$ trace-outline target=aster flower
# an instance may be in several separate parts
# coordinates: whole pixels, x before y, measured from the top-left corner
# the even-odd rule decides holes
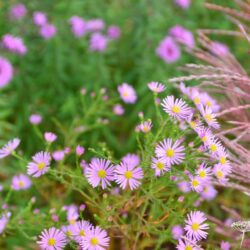
[[[2,39],[2,43],[3,47],[13,53],[19,54],[20,55],[24,55],[27,51],[27,49],[23,41],[20,37],[15,37],[9,34],[5,34]]]
[[[140,163],[140,158],[139,156],[135,154],[130,154],[130,153],[126,155],[120,160],[124,163],[129,165],[133,167],[138,166]]]
[[[166,88],[164,85],[158,82],[151,82],[149,83],[148,84],[148,88],[153,92],[158,93],[163,92]]]
[[[12,185],[11,185],[14,190],[24,190],[30,188],[31,184],[31,182],[28,176],[27,176],[23,174],[19,174],[21,175],[17,175],[13,177],[12,181]]]
[[[230,164],[230,162],[228,160],[228,154],[226,150],[223,146],[220,146],[217,151],[216,158],[218,160],[221,165],[225,165],[229,166]]]
[[[217,190],[211,185],[208,185],[204,186],[204,188],[200,195],[201,195],[202,198],[209,201],[213,200],[216,196],[217,194]]]
[[[4,158],[9,155],[12,154],[19,145],[20,143],[20,139],[18,138],[14,138],[14,139],[10,141],[0,149],[0,159],[3,158]]]
[[[118,39],[120,37],[121,33],[120,28],[118,26],[112,25],[108,27],[107,34],[109,39]]]
[[[221,250],[230,250],[230,246],[231,247],[229,242],[222,241],[220,247]]]
[[[9,212],[5,213],[3,213],[0,218],[0,235],[1,235],[6,227],[7,223],[8,224],[10,216],[11,216],[11,213]]]
[[[177,184],[177,185],[179,189],[180,190],[184,193],[187,193],[191,191],[191,187],[189,182],[185,181],[182,181]]]
[[[212,156],[216,156],[217,155],[219,151],[222,146],[221,141],[217,138],[214,137],[210,139],[207,142],[207,146],[210,151],[212,154]]]
[[[208,126],[213,127],[211,128],[219,129],[220,127],[219,123],[218,122],[215,117],[217,116],[213,113],[211,108],[206,106],[204,109],[203,105],[200,110],[201,113],[205,121],[207,122]]]
[[[178,60],[180,57],[180,50],[178,46],[173,39],[174,38],[169,37],[165,37],[160,43],[156,50],[156,54],[161,58],[167,63],[169,64],[174,62]]]
[[[46,24],[47,22],[47,17],[45,13],[41,12],[34,12],[33,15],[33,20],[34,24],[38,26],[42,26]]]
[[[64,159],[65,155],[65,150],[56,150],[58,151],[54,151],[52,155],[52,156],[55,161],[62,161]]]
[[[44,39],[48,40],[52,38],[57,32],[57,31],[56,27],[52,24],[46,23],[45,25],[41,26],[40,30],[40,34]]]
[[[209,167],[207,167],[205,163],[202,163],[196,171],[196,175],[202,180],[202,182],[206,183],[204,182],[209,182],[211,179],[211,173],[212,175],[211,168]]]
[[[209,141],[211,141],[214,137],[210,129],[206,127],[203,126],[203,127],[198,128],[197,133],[200,138],[205,145],[207,146]]]
[[[41,235],[39,235],[40,240],[38,241],[37,242],[41,249],[46,250],[63,250],[67,243],[67,240],[65,234],[61,231],[57,229],[54,227],[50,228],[45,230],[41,232]]]
[[[114,167],[109,160],[94,158],[89,165],[86,170],[86,174],[85,174],[88,181],[94,188],[98,186],[99,185],[101,185],[102,189],[104,189],[108,186],[110,186],[110,182],[113,181],[114,177],[113,175],[114,171]]]
[[[182,141],[178,140],[175,142],[173,142],[171,138],[166,138],[168,139],[165,139],[157,145],[156,150],[155,148],[155,153],[158,158],[165,162],[167,162],[168,165],[180,164],[183,160],[185,155],[184,150],[185,150],[184,146],[180,146],[181,142]]]
[[[130,85],[126,84],[128,83],[123,83],[123,84],[118,86],[118,91],[122,100],[126,103],[132,104],[136,102],[137,98],[136,92],[135,92],[134,88]]]
[[[194,88],[193,87],[190,95],[190,98],[194,103],[198,109],[200,109],[198,108],[202,105],[201,94],[197,89]]]
[[[90,51],[97,51],[102,52],[106,50],[108,43],[108,38],[100,33],[93,33],[90,38],[90,46],[89,44]]]
[[[197,176],[190,176],[190,185],[192,190],[198,192],[196,193],[200,193],[203,189],[204,185],[204,181],[200,178]]]
[[[29,118],[30,123],[36,125],[40,124],[42,122],[42,118],[41,115],[37,114],[32,114]]]
[[[73,229],[72,233],[73,237],[78,243],[82,242],[83,238],[85,237],[87,232],[92,226],[89,222],[84,220],[79,220],[81,221],[78,221],[73,225]]]
[[[75,37],[81,37],[85,35],[87,31],[87,25],[86,21],[82,18],[78,16],[72,16],[69,21],[69,22],[71,26],[71,30]]]
[[[47,171],[48,173],[49,168],[50,160],[51,162],[51,157],[49,153],[47,152],[38,152],[40,153],[36,153],[32,158],[33,161],[28,164],[28,168],[27,171],[28,175],[30,175],[36,178],[42,176],[40,175],[44,175]]]
[[[118,104],[117,104],[113,106],[113,113],[120,116],[124,114],[125,111],[122,105]]]
[[[195,212],[191,212],[187,215],[187,219],[185,221],[186,225],[184,228],[184,229],[186,232],[188,238],[195,241],[197,240],[198,241],[202,239],[206,239],[206,238],[208,234],[205,230],[209,229],[209,225],[207,223],[203,223],[207,220],[204,213],[199,211],[193,211]]]
[[[177,5],[182,8],[185,9],[189,8],[190,4],[190,0],[175,0],[176,5]]]
[[[190,87],[186,87],[184,83],[182,81],[179,85],[180,90],[183,94],[189,96],[187,97],[191,97],[191,91],[192,93],[191,89],[192,90]]]
[[[152,157],[152,162],[151,166],[155,171],[155,176],[159,176],[163,174],[165,172],[169,171],[170,169],[170,165],[169,165],[165,162],[161,160],[154,157]]]
[[[74,225],[66,225],[65,227],[65,225],[61,227],[61,230],[65,235],[67,239],[67,243],[68,242],[73,238]]]
[[[171,230],[172,238],[176,240],[180,239],[181,237],[184,233],[183,227],[179,225],[174,225]]]
[[[67,208],[67,220],[70,224],[74,224],[77,220],[79,217],[78,207],[76,205],[72,204],[73,205],[69,205]]]
[[[215,164],[213,170],[214,175],[216,176],[218,180],[221,184],[225,184],[228,180],[227,176],[231,173],[231,168],[229,168],[223,165],[219,164]]]
[[[141,122],[140,126],[139,124],[140,128],[140,131],[144,133],[148,133],[151,129],[152,127],[152,122],[150,121],[143,121],[145,122]]]
[[[17,4],[13,6],[12,7],[10,11],[11,16],[16,19],[18,20],[23,18],[26,15],[27,11],[27,10],[24,4]]]
[[[127,164],[123,162],[121,162],[120,165],[116,166],[115,171],[115,181],[119,184],[122,189],[124,189],[127,187],[128,187],[132,190],[137,188],[141,183],[140,181],[143,177],[143,172],[141,167],[135,167],[132,165]]]
[[[218,105],[215,99],[214,100],[211,96],[210,97],[208,93],[204,92],[200,94],[201,101],[203,105],[208,107],[211,108],[212,112],[217,113],[220,109],[220,105]]]
[[[187,240],[179,239],[177,247],[177,250],[198,250],[202,249],[200,247],[196,245],[196,242],[191,240]]]
[[[50,132],[45,132],[44,137],[46,141],[50,143],[54,142],[57,138],[57,137],[54,133]]]
[[[76,150],[76,154],[79,156],[83,155],[85,151],[85,148],[79,145],[77,145]]]
[[[167,97],[163,99],[163,101],[161,105],[163,106],[163,110],[171,116],[177,119],[184,120],[182,119],[187,119],[192,113],[192,109],[181,99],[174,99],[174,96],[167,96]]]
[[[104,21],[100,19],[91,19],[93,20],[89,20],[87,23],[87,29],[89,32],[93,32],[100,31],[103,29],[104,29],[105,25]]]
[[[0,57],[0,88],[2,88],[7,85],[9,84],[12,79],[13,75],[13,69],[11,63],[6,59],[2,57]]]
[[[190,48],[193,48],[195,45],[195,41],[192,32],[179,25],[175,25],[177,26],[172,27],[169,32],[170,36],[172,36],[178,42],[185,45]]]
[[[107,234],[107,232],[99,227],[91,227],[86,233],[86,237],[83,238],[82,242],[80,242],[80,246],[81,246],[83,250],[104,250],[108,248],[110,239]]]

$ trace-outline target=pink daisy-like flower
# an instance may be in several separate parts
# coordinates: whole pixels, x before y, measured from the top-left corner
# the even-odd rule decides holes
[[[217,191],[212,185],[209,185],[205,186],[203,190],[200,195],[201,195],[202,198],[209,201],[213,200],[216,196],[217,195]]]
[[[92,226],[92,224],[87,221],[83,220],[79,220],[81,221],[77,221],[73,226],[72,235],[75,240],[79,243],[82,242],[83,238],[85,237],[87,232]]]
[[[2,39],[2,43],[3,47],[10,51],[10,52],[15,53],[20,55],[24,55],[27,51],[27,49],[21,38],[12,36],[11,34],[5,34]]]
[[[204,181],[200,178],[197,176],[190,176],[190,185],[192,190],[198,193],[202,192],[204,185]]]
[[[100,19],[91,19],[93,20],[89,20],[87,23],[87,29],[89,32],[93,32],[100,31],[103,29],[104,29],[105,25],[104,21]]]
[[[48,40],[52,38],[57,32],[57,31],[56,27],[52,24],[46,23],[45,25],[41,26],[40,30],[40,34],[44,39]]]
[[[67,226],[63,226],[62,225],[61,230],[65,235],[67,239],[67,243],[68,242],[73,238],[74,225],[65,225]]]
[[[32,158],[33,161],[28,164],[28,168],[27,171],[28,175],[30,175],[36,178],[42,176],[40,175],[44,175],[47,171],[48,173],[49,168],[50,160],[51,162],[51,157],[49,153],[47,152],[37,152]]]
[[[143,121],[145,122],[141,122],[140,126],[139,124],[140,128],[140,131],[144,133],[148,133],[151,129],[152,127],[152,122],[150,121]]]
[[[73,33],[75,37],[81,37],[85,35],[87,31],[87,24],[84,19],[78,16],[72,16],[69,21],[69,22],[71,26],[72,33]]]
[[[120,160],[124,163],[129,165],[133,167],[138,166],[140,163],[140,158],[139,156],[135,154],[130,154],[130,153],[126,155]]]
[[[44,250],[63,250],[67,243],[67,240],[65,234],[61,231],[57,229],[54,227],[50,228],[45,230],[41,232],[41,235],[39,235],[40,240],[38,241],[37,242],[41,249]]]
[[[132,104],[136,102],[137,98],[136,92],[135,92],[134,88],[130,85],[126,84],[128,83],[123,83],[123,84],[118,86],[118,91],[122,100],[126,103]]]
[[[0,218],[0,235],[1,235],[6,227],[7,223],[8,224],[10,216],[11,216],[11,213],[9,212],[5,213],[2,213],[1,217]]]
[[[31,182],[28,176],[27,176],[23,174],[19,174],[21,175],[17,175],[13,177],[12,181],[12,185],[11,185],[14,190],[24,190],[30,188],[31,184]]]
[[[108,43],[108,38],[100,33],[93,33],[90,38],[90,46],[89,44],[90,51],[95,51],[102,52],[106,50]]]
[[[177,184],[177,185],[180,190],[184,193],[187,193],[191,191],[190,183],[186,181],[182,181]]]
[[[166,96],[168,97],[164,98],[162,103],[160,104],[163,106],[163,110],[171,116],[177,119],[183,120],[188,118],[193,113],[191,108],[181,99],[174,99],[174,96]]]
[[[209,141],[213,139],[214,137],[210,129],[206,127],[202,126],[204,127],[200,127],[197,131],[197,133],[200,138],[205,145],[206,146],[207,146]]]
[[[165,37],[160,43],[156,50],[156,54],[161,58],[167,63],[172,63],[176,61],[180,58],[180,50],[178,46],[175,42],[173,38],[169,37]]]
[[[33,15],[33,20],[34,24],[38,26],[42,26],[46,24],[47,22],[47,17],[45,13],[41,12],[34,12]]]
[[[186,225],[184,228],[184,229],[186,232],[188,238],[195,241],[197,240],[198,241],[202,239],[206,239],[206,238],[208,234],[205,230],[209,229],[209,225],[207,223],[203,223],[207,220],[204,213],[199,211],[193,211],[195,212],[191,212],[187,215],[187,219],[185,221]]]
[[[218,180],[221,184],[225,184],[228,180],[228,174],[232,173],[231,172],[231,168],[229,168],[223,165],[219,164],[215,164],[213,170],[214,175],[216,176]]]
[[[51,143],[54,142],[57,138],[57,137],[54,133],[50,132],[45,132],[44,137],[46,141],[47,142]]]
[[[175,0],[176,5],[177,5],[182,8],[185,9],[189,8],[190,4],[190,0]]]
[[[211,168],[206,166],[205,162],[204,164],[203,162],[196,171],[196,175],[202,180],[202,182],[206,183],[204,182],[209,182],[211,179],[212,171],[211,173]]]
[[[150,82],[149,84],[148,82],[148,87],[152,92],[159,93],[163,92],[166,88],[164,85],[158,82]]]
[[[30,123],[36,125],[40,124],[42,121],[42,116],[38,114],[32,114],[29,118]]]
[[[198,250],[202,249],[200,247],[196,245],[196,242],[191,240],[187,240],[179,239],[177,247],[177,250]]]
[[[89,165],[86,170],[86,174],[85,175],[88,181],[94,188],[98,186],[99,185],[101,185],[102,189],[104,189],[108,186],[110,186],[110,182],[114,180],[114,167],[109,160],[94,158]]]
[[[220,109],[220,105],[217,104],[216,100],[212,98],[212,97],[208,95],[209,94],[205,92],[200,94],[201,101],[203,105],[208,107],[212,109],[212,112],[217,113]]]
[[[0,88],[2,88],[7,85],[9,84],[12,79],[13,75],[13,69],[11,63],[6,59],[2,57],[0,57]]]
[[[53,159],[56,161],[62,161],[64,159],[65,155],[65,150],[56,150],[58,151],[54,151],[52,154]]]
[[[203,105],[200,110],[201,113],[205,121],[207,122],[208,126],[213,127],[211,128],[219,129],[220,127],[219,123],[218,122],[215,117],[217,116],[213,113],[211,108],[206,106],[204,109]]]
[[[169,32],[170,36],[172,36],[178,42],[185,45],[190,48],[193,48],[195,45],[195,41],[192,32],[179,25],[175,25],[177,26],[172,27]]]
[[[80,245],[82,248],[82,250],[104,250],[108,248],[110,239],[108,236],[106,231],[97,226],[98,227],[92,227],[88,230],[86,231],[86,235],[80,243]]]
[[[169,171],[170,169],[170,165],[169,165],[165,162],[161,160],[154,157],[152,157],[152,162],[151,166],[155,171],[155,176],[159,176],[163,174],[165,172]]]
[[[183,94],[189,96],[187,97],[191,97],[191,95],[192,89],[190,87],[186,87],[184,83],[182,81],[179,86],[180,90]]]
[[[230,164],[230,162],[228,160],[228,154],[226,150],[223,146],[220,146],[218,150],[217,151],[216,158],[219,162],[221,165],[225,165],[229,166]]]
[[[183,160],[185,156],[184,150],[185,150],[184,146],[180,145],[181,143],[180,139],[173,143],[173,142],[171,138],[166,138],[168,139],[165,139],[157,145],[156,150],[155,148],[155,153],[158,158],[165,162],[167,162],[168,165],[180,164]]]
[[[69,205],[67,208],[67,220],[70,224],[74,224],[77,220],[79,217],[78,207],[76,205],[72,204],[73,205]]]
[[[122,105],[118,104],[117,104],[115,105],[114,105],[113,109],[113,113],[120,116],[123,115],[125,111]]]
[[[16,138],[14,138],[14,139],[10,141],[0,149],[0,159],[3,158],[4,158],[9,155],[18,147],[20,143],[20,139]]]
[[[112,25],[108,27],[107,34],[109,39],[118,39],[120,37],[121,33],[120,28],[118,26]]]
[[[231,246],[229,242],[222,241],[220,247],[221,250],[230,250],[230,249]]]
[[[85,151],[85,148],[79,145],[77,145],[76,150],[76,154],[79,156],[83,155]]]
[[[26,7],[24,6],[26,5],[21,4],[17,4],[13,6],[12,7],[10,11],[11,16],[16,19],[18,20],[22,18],[26,15],[27,11]]]
[[[141,183],[140,181],[143,177],[143,172],[141,167],[135,167],[132,165],[127,164],[123,162],[121,162],[120,165],[116,166],[115,171],[115,181],[119,184],[122,189],[124,189],[127,187],[128,187],[132,190],[136,189]]]
[[[210,138],[207,142],[206,145],[207,147],[210,151],[213,157],[215,157],[218,153],[219,152],[221,147],[222,147],[222,145],[221,141],[217,138],[213,137],[214,138]]]
[[[184,233],[183,227],[179,225],[174,225],[171,230],[172,238],[176,240],[180,239],[181,237]]]

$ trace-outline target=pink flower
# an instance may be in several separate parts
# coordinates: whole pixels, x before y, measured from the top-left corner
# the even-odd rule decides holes
[[[124,110],[123,106],[119,104],[117,104],[113,106],[113,113],[120,116],[124,114],[125,111]]]
[[[90,44],[89,46],[91,51],[97,51],[101,52],[105,51],[108,43],[108,41],[107,37],[103,35],[100,33],[94,33],[90,38]]]
[[[175,42],[171,37],[165,37],[160,43],[156,50],[156,54],[161,58],[167,63],[172,63],[176,61],[180,58],[180,50],[178,46]]]
[[[175,3],[180,7],[184,9],[185,9],[189,8],[190,4],[190,0],[175,0]]]
[[[91,32],[102,31],[100,30],[104,29],[105,25],[104,21],[100,19],[92,19],[93,20],[89,20],[87,23],[87,30]]]
[[[51,227],[53,228],[46,229],[43,231],[42,231],[41,235],[39,235],[40,240],[38,241],[37,242],[41,249],[44,250],[63,250],[67,243],[67,240],[65,234],[61,231],[55,228],[55,227]]]
[[[190,176],[190,185],[192,190],[197,192],[198,193],[202,192],[204,187],[204,183],[201,178],[200,178],[197,176]]]
[[[203,162],[196,171],[197,172],[195,172],[197,176],[201,179],[203,183],[208,182],[210,182],[212,173],[211,170],[211,168],[206,166],[205,162],[204,164]]]
[[[213,200],[216,196],[217,194],[217,190],[211,185],[206,185],[200,195],[201,195],[202,198],[209,201]]]
[[[185,156],[184,150],[185,150],[184,146],[180,146],[181,142],[182,141],[178,140],[175,142],[173,142],[171,138],[166,138],[168,139],[165,139],[156,146],[155,152],[156,156],[161,160],[165,162],[169,165],[180,164],[183,160]]]
[[[184,120],[188,118],[193,113],[191,108],[181,99],[174,99],[174,96],[167,96],[167,97],[163,99],[163,101],[161,105],[163,106],[163,110],[171,116],[175,118],[180,120]]]
[[[58,151],[54,151],[52,155],[53,159],[56,161],[62,161],[64,159],[65,155],[65,151],[63,150],[56,150]]]
[[[57,32],[57,31],[56,27],[52,24],[46,23],[45,25],[41,26],[40,30],[40,34],[43,38],[47,40],[53,37]]]
[[[189,182],[185,181],[182,181],[178,183],[178,187],[183,193],[187,193],[191,191],[191,187]]]
[[[0,57],[0,88],[2,88],[7,85],[9,84],[12,79],[13,75],[13,69],[11,63],[6,59],[2,57]]]
[[[140,163],[140,158],[139,156],[135,154],[130,154],[130,153],[126,155],[120,160],[124,163],[129,165],[133,167],[138,166]]]
[[[231,247],[229,242],[222,241],[220,246],[221,250],[230,250],[230,246]]]
[[[79,217],[78,207],[76,205],[72,204],[73,205],[70,205],[66,208],[67,212],[67,221],[71,224],[75,224],[75,223]]]
[[[155,171],[155,176],[159,176],[163,174],[165,172],[169,171],[170,169],[170,165],[169,165],[165,162],[161,160],[154,157],[152,157],[152,161],[151,166]]]
[[[73,226],[73,230],[72,234],[74,239],[79,243],[81,243],[83,239],[86,235],[87,232],[92,226],[88,221],[83,220],[76,222]]]
[[[15,53],[20,55],[24,55],[27,51],[27,49],[23,41],[20,37],[15,37],[10,34],[5,34],[2,39],[2,43],[3,47],[10,51],[10,52]]]
[[[65,235],[67,239],[67,243],[68,242],[73,239],[73,237],[74,225],[66,225],[68,226],[63,226],[62,225],[61,230]]]
[[[1,213],[0,222],[0,235],[1,235],[6,227],[7,223],[8,224],[10,216],[11,216],[11,213],[9,212],[7,213]]]
[[[19,175],[17,175],[13,177],[12,182],[12,188],[15,190],[23,190],[27,189],[31,186],[31,182],[28,176],[21,174]]]
[[[42,176],[40,175],[44,175],[49,170],[49,166],[51,159],[50,154],[46,152],[38,152],[40,153],[36,153],[32,158],[33,161],[28,164],[28,168],[27,171],[28,175],[30,175],[36,178]]]
[[[164,85],[158,82],[151,82],[149,83],[148,84],[148,88],[153,92],[158,93],[163,92],[166,88]]]
[[[221,184],[225,184],[228,180],[228,174],[232,173],[231,172],[231,168],[229,168],[223,165],[219,164],[215,164],[213,170],[214,175],[216,176],[218,180]]]
[[[99,227],[91,227],[86,231],[86,235],[80,243],[80,245],[82,248],[82,250],[104,250],[108,248],[110,239],[107,234],[107,232]]]
[[[140,126],[139,124],[140,128],[140,131],[144,133],[146,133],[150,132],[150,131],[152,127],[152,122],[150,121],[143,121],[145,122],[141,122]]]
[[[70,25],[71,23],[71,28],[72,32],[75,36],[76,37],[80,37],[84,36],[87,31],[87,24],[81,17],[77,16],[72,16],[69,21]]]
[[[211,128],[219,129],[220,127],[220,126],[217,120],[216,121],[216,116],[213,112],[211,108],[206,106],[207,107],[203,107],[203,105],[200,110],[201,113],[205,121],[207,122],[208,126],[213,127]]]
[[[119,27],[114,25],[110,26],[109,25],[107,32],[109,40],[110,39],[118,39],[120,36],[121,32]]]
[[[84,154],[85,150],[85,148],[79,145],[77,145],[76,149],[76,153],[79,157],[80,156],[83,154]]]
[[[29,118],[30,123],[36,125],[40,124],[42,121],[42,116],[41,116],[38,114],[32,114]]]
[[[211,47],[211,52],[220,57],[225,57],[229,55],[230,53],[229,49],[225,44],[218,42],[212,42]]]
[[[177,26],[172,27],[169,32],[170,36],[172,36],[178,42],[185,45],[190,48],[192,48],[196,45],[195,44],[194,38],[192,32],[179,25],[175,25]]]
[[[202,249],[198,246],[196,246],[196,242],[191,240],[187,240],[179,239],[177,247],[177,250],[200,250]]]
[[[47,24],[47,17],[45,13],[41,12],[34,12],[33,15],[33,21],[35,25],[39,26],[43,26]]]
[[[50,132],[45,132],[44,137],[46,141],[50,143],[54,142],[57,138],[57,137],[54,133]]]
[[[12,154],[13,150],[14,152],[15,150],[19,145],[20,143],[20,139],[18,138],[14,138],[14,139],[10,141],[0,149],[0,159],[3,158],[4,158],[9,155]]]
[[[21,4],[17,4],[13,6],[12,7],[10,11],[11,16],[16,19],[18,20],[22,18],[26,15],[27,11],[26,7],[24,6],[26,5]]]
[[[123,83],[123,84],[118,86],[118,91],[122,100],[126,103],[132,104],[136,102],[137,98],[136,92],[135,92],[134,88],[130,85],[126,84],[128,83]]]
[[[110,182],[114,180],[114,167],[111,163],[110,161],[102,159],[94,158],[89,165],[86,170],[86,174],[85,174],[89,183],[95,188],[96,187],[99,185],[101,185],[102,189],[104,189],[108,186],[110,186]]]
[[[186,232],[188,238],[195,241],[197,240],[198,241],[202,239],[206,239],[208,234],[205,230],[209,229],[209,225],[207,223],[203,223],[207,220],[204,213],[199,211],[193,211],[195,212],[191,212],[187,215],[187,219],[185,221],[186,225],[184,228],[184,229]]]
[[[128,187],[132,190],[137,188],[141,183],[140,181],[143,177],[143,172],[141,167],[134,167],[132,164],[132,166],[123,162],[121,162],[120,165],[116,166],[115,171],[115,181],[119,184],[122,189],[124,189],[127,187]]]

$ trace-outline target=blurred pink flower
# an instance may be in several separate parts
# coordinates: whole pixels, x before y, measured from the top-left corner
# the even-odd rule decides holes
[[[71,26],[71,30],[72,32],[75,36],[76,37],[82,37],[87,31],[87,24],[85,20],[84,22],[84,19],[78,16],[72,16],[69,21],[69,22]]]
[[[27,49],[21,38],[12,36],[11,34],[5,34],[2,39],[2,43],[3,47],[10,51],[11,52],[18,54],[23,55],[27,52]]]
[[[91,32],[101,31],[105,26],[105,24],[103,20],[99,19],[91,19],[93,20],[89,20],[87,23],[87,30]]]
[[[14,138],[14,139],[10,141],[5,145],[1,148],[0,149],[0,158],[4,158],[9,155],[18,147],[20,143],[20,139],[18,138]]]
[[[108,43],[108,41],[107,37],[103,35],[100,33],[96,33],[92,34],[90,38],[90,42],[89,47],[91,51],[97,51],[101,52],[105,51]]]
[[[59,151],[54,151],[52,155],[53,159],[56,161],[62,161],[64,159],[65,153],[63,150],[57,150]]]
[[[80,156],[83,154],[84,154],[85,150],[85,148],[79,145],[77,145],[76,149],[76,153],[79,157]]]
[[[134,88],[130,85],[126,83],[122,83],[124,84],[118,86],[118,91],[122,100],[126,103],[128,103],[132,104],[136,102],[137,98],[136,92],[135,92]]]
[[[11,79],[12,81],[13,73],[13,69],[11,63],[6,59],[0,56],[0,88],[4,87],[5,86],[10,83]]]
[[[23,190],[27,189],[31,186],[31,182],[28,176],[27,176],[23,174],[19,174],[21,175],[17,175],[13,177],[12,181],[12,185],[11,185],[14,190]]]
[[[181,237],[184,233],[183,227],[179,225],[174,225],[171,230],[172,235],[173,239],[177,240],[181,238]]]
[[[42,121],[42,117],[38,114],[32,114],[29,118],[30,123],[36,125],[41,123]]]
[[[190,1],[192,0],[175,0],[175,3],[180,7],[184,9],[185,9],[189,8],[190,4]]]
[[[50,132],[45,132],[44,137],[46,141],[51,143],[55,141],[57,138],[57,137],[54,133]]]
[[[121,106],[123,105],[117,104],[113,106],[113,113],[120,116],[124,114],[124,108]]]
[[[35,25],[40,26],[46,25],[47,21],[47,17],[45,13],[41,12],[34,12],[33,15],[33,21]]]
[[[118,39],[120,36],[121,32],[119,27],[114,25],[110,26],[109,25],[107,32],[108,38],[113,39]]]
[[[26,15],[27,11],[27,10],[24,4],[17,4],[13,6],[12,7],[10,11],[10,13],[11,17],[12,17],[18,20],[22,18]]]
[[[43,38],[47,40],[51,38],[55,35],[57,31],[56,27],[52,24],[47,24],[43,25],[40,29],[40,34]]]

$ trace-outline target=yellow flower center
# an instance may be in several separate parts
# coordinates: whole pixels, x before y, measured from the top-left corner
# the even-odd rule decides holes
[[[164,164],[161,162],[157,162],[156,167],[161,170],[164,168]]]
[[[205,117],[205,119],[209,122],[211,122],[213,118],[212,117],[210,114],[206,114]]]
[[[45,163],[43,162],[41,162],[37,164],[37,168],[40,170],[44,169],[45,165]]]
[[[223,172],[219,170],[218,172],[217,170],[217,177],[219,178],[223,178]]]
[[[49,238],[48,243],[49,246],[54,246],[56,244],[56,240],[53,238]]]
[[[207,141],[207,137],[205,136],[204,136],[200,139],[204,142]]]
[[[73,234],[69,231],[66,231],[66,234],[69,239],[72,235]]]
[[[191,120],[190,125],[192,128],[196,128],[196,124],[193,120],[192,122]]]
[[[24,182],[23,181],[19,181],[19,187],[24,187]]]
[[[91,245],[94,245],[95,246],[99,244],[99,240],[95,237],[93,237],[93,239],[92,237],[90,241]]]
[[[192,246],[188,245],[185,247],[185,250],[192,250],[193,249]]]
[[[149,130],[150,130],[148,126],[144,126],[143,129],[144,132],[149,132]]]
[[[75,219],[70,219],[69,222],[70,224],[74,224],[76,222]]]
[[[179,107],[174,105],[172,108],[172,111],[177,114],[181,112],[179,111],[181,111]]]
[[[105,178],[106,176],[106,171],[102,169],[98,171],[98,177],[101,178]]]
[[[166,152],[166,156],[171,158],[172,157],[173,157],[175,153],[174,154],[174,150],[170,148],[170,150],[169,148]]]
[[[206,176],[206,172],[203,170],[201,170],[199,174],[199,175],[201,178],[205,178]]]
[[[206,106],[211,107],[212,105],[213,104],[209,101],[207,101],[206,104]]]
[[[192,182],[192,186],[195,187],[197,187],[199,184],[198,180],[194,179]]]
[[[84,230],[80,230],[79,235],[81,236],[85,236],[85,231]]]
[[[129,95],[127,91],[125,91],[124,93],[123,91],[123,96],[126,97],[130,96]]]
[[[226,158],[224,157],[220,157],[220,160],[219,160],[221,164],[225,164],[226,162]]]
[[[195,97],[194,100],[195,105],[196,104],[200,104],[200,98],[199,97]]]
[[[217,150],[217,146],[215,144],[211,144],[210,148],[212,152],[215,152]]]
[[[133,175],[131,171],[126,171],[124,175],[126,179],[131,179]]]
[[[192,226],[192,230],[197,231],[199,230],[199,224],[197,223],[193,223]]]

